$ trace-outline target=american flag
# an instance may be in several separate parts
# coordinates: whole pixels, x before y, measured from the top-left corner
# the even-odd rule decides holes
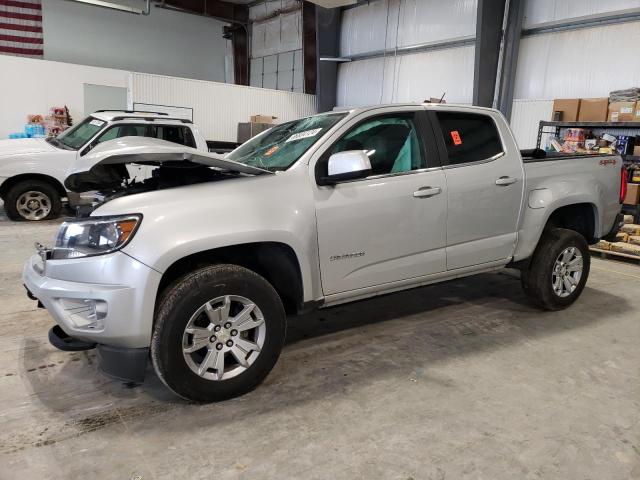
[[[40,0],[0,0],[0,54],[6,54],[22,56],[33,58],[43,58],[42,4]]]

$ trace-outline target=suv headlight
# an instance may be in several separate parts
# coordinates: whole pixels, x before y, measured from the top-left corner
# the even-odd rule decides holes
[[[51,259],[70,259],[111,253],[125,246],[133,237],[142,219],[140,214],[118,216],[92,217],[86,219],[66,222],[61,225],[56,238],[56,242],[51,255]]]

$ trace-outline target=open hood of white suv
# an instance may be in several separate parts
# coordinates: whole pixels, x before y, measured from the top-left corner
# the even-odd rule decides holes
[[[129,164],[155,165],[172,164],[179,162],[189,162],[215,168],[222,171],[228,171],[251,175],[274,174],[270,171],[225,159],[222,155],[206,152],[158,139],[145,137],[123,137],[99,144],[88,154],[77,159],[68,170],[64,185],[71,191],[80,192],[97,189],[103,186],[111,186],[122,181],[126,176],[124,165]]]

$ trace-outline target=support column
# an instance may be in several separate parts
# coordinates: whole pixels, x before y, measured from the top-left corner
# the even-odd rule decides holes
[[[497,97],[497,107],[505,116],[509,121],[511,114],[519,51],[519,47],[522,30],[525,6],[525,0],[508,0],[506,27],[504,32],[502,65],[499,78],[499,85]]]
[[[316,94],[317,82],[318,59],[317,50],[316,15],[316,5],[310,2],[306,1],[302,5],[302,28],[303,60],[304,84],[304,92],[310,94]]]
[[[331,111],[336,106],[337,100],[337,74],[339,63],[334,61],[323,61],[319,59],[324,57],[335,58],[339,56],[339,46],[341,19],[341,12],[339,8],[328,9],[320,7],[316,7],[317,49],[318,53],[317,72],[317,85],[316,89],[319,112]]]
[[[498,62],[500,55],[500,46],[502,38],[502,30],[506,0],[478,0],[477,12],[473,90],[473,104],[479,106],[492,107],[493,103],[496,83]]]

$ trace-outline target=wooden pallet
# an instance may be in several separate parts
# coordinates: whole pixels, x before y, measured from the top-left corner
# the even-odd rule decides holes
[[[594,247],[589,247],[590,252],[599,254],[600,257],[606,259],[610,257],[617,258],[621,260],[633,260],[640,264],[640,256],[632,255],[620,252],[599,249]]]

